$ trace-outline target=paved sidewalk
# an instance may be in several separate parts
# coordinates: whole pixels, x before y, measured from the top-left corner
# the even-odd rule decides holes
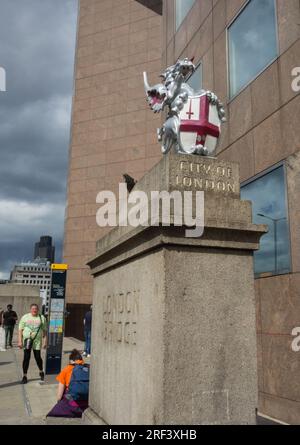
[[[16,338],[15,337],[14,347],[5,351],[0,351],[0,425],[10,425],[21,424],[26,425],[35,424],[39,425],[54,424],[81,424],[81,419],[50,419],[46,420],[45,416],[50,410],[56,402],[57,383],[49,383],[40,384],[39,379],[39,372],[32,354],[28,375],[28,383],[25,385],[20,384],[22,376],[22,366],[23,352],[17,348]],[[67,364],[70,351],[75,347],[81,351],[83,348],[83,343],[73,338],[65,338],[63,346],[63,360],[62,367]],[[43,351],[43,360],[45,357],[45,351]]]
[[[52,383],[39,384],[39,372],[36,366],[33,354],[31,360],[28,375],[28,384],[24,385],[20,384],[22,376],[22,364],[23,352],[16,347],[17,343],[15,338],[13,349],[9,349],[4,352],[0,351],[0,425],[79,425],[84,423],[81,419],[50,418],[46,420],[45,416],[56,403],[56,399],[57,383]],[[63,346],[63,358],[62,367],[68,363],[69,354],[73,348],[83,350],[83,343],[73,338],[65,338]],[[259,416],[258,415],[257,420],[257,425],[275,425],[279,423],[274,420]],[[42,357],[45,358],[45,350]]]

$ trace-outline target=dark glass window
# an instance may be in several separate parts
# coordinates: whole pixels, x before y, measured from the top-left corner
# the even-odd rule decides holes
[[[195,1],[196,0],[176,0],[176,30],[177,30],[192,7]]]
[[[188,85],[192,88],[194,89],[195,93],[199,92],[202,88],[202,64],[199,64],[196,68],[195,72],[191,75],[187,81]]]
[[[284,167],[281,166],[268,173],[242,186],[241,191],[241,196],[243,200],[248,200],[252,201],[253,222],[257,224],[267,224],[269,227],[269,232],[262,237],[260,243],[260,250],[254,253],[254,271],[256,276],[266,273],[275,274],[282,274],[290,272],[290,251],[289,228],[287,209],[285,173]]]
[[[276,19],[275,0],[251,0],[228,29],[229,63],[230,93],[230,98],[235,95],[252,80],[270,63],[278,56],[277,41],[277,28]]]

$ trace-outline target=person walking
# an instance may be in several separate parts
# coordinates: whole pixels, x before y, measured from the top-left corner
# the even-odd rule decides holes
[[[13,345],[12,344],[14,329],[18,318],[16,312],[12,310],[13,306],[10,304],[8,305],[7,306],[7,310],[3,312],[2,319],[2,321],[3,327],[5,331],[5,348],[6,350],[8,346],[12,347]]]
[[[43,361],[41,355],[42,346],[45,350],[47,346],[47,325],[45,317],[39,314],[39,306],[36,304],[32,304],[30,308],[30,313],[24,315],[21,319],[19,325],[19,340],[18,344],[19,348],[24,350],[23,367],[23,378],[21,382],[23,384],[27,384],[27,373],[29,366],[31,355],[31,350],[33,350],[34,357],[39,370],[40,380],[44,382]]]
[[[90,306],[90,310],[86,312],[83,322],[84,324],[84,330],[85,344],[84,351],[83,355],[89,357],[90,357],[91,351],[91,336],[92,316],[92,306]]]

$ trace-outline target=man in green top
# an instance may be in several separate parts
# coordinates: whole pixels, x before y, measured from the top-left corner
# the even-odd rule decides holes
[[[27,373],[30,361],[31,353],[31,349],[33,349],[35,359],[40,372],[40,378],[42,382],[44,380],[43,363],[41,356],[41,348],[47,348],[47,326],[45,317],[39,314],[39,308],[37,304],[32,304],[30,308],[30,313],[24,315],[19,322],[19,338],[18,345],[20,349],[24,348],[23,371],[23,376],[22,383],[27,384]]]

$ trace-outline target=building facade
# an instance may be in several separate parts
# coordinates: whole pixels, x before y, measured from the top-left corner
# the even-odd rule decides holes
[[[25,262],[15,265],[15,266],[11,273],[11,277],[10,282],[13,284],[21,284],[24,286],[35,286],[39,289],[40,293],[40,297],[46,314],[48,313],[49,305],[50,294],[51,284],[51,263],[45,259],[39,259],[29,262]]]
[[[156,129],[160,122],[160,116],[152,116],[146,103],[142,75],[144,69],[157,80],[161,69],[162,2],[157,0],[146,1],[124,0],[80,0],[79,11],[75,71],[75,78],[68,180],[63,259],[69,265],[66,294],[69,317],[66,322],[66,332],[82,338],[82,322],[85,312],[92,301],[92,280],[86,263],[95,253],[96,240],[107,233],[107,228],[97,227],[95,215],[99,207],[96,203],[96,196],[102,190],[111,190],[117,193],[119,183],[123,181],[122,175],[126,173],[138,179],[160,159],[160,149],[156,139]]]
[[[300,128],[299,124],[300,108],[300,48],[299,33],[300,13],[298,0],[168,0],[161,2],[148,0],[80,0],[75,76],[75,85],[64,247],[64,259],[70,266],[67,289],[67,301],[72,305],[90,303],[92,298],[92,284],[86,262],[95,253],[95,241],[107,232],[96,226],[96,194],[103,189],[115,191],[123,173],[128,173],[138,179],[160,159],[160,148],[156,141],[156,129],[160,124],[160,117],[156,117],[146,108],[142,80],[142,71],[147,70],[151,82],[156,83],[161,69],[184,57],[194,58],[197,69],[189,82],[196,89],[203,88],[214,91],[226,107],[227,121],[223,128],[217,154],[219,159],[238,162],[240,166],[242,197],[253,201],[253,219],[255,223],[268,223],[270,232],[263,237],[260,250],[254,259],[257,317],[259,411],[271,417],[290,423],[300,423],[300,385],[298,381],[300,366],[297,338],[300,315]]]
[[[34,254],[34,259],[41,258],[45,259],[51,263],[55,263],[55,247],[52,243],[52,237],[50,236],[41,236],[39,242],[35,243]]]

